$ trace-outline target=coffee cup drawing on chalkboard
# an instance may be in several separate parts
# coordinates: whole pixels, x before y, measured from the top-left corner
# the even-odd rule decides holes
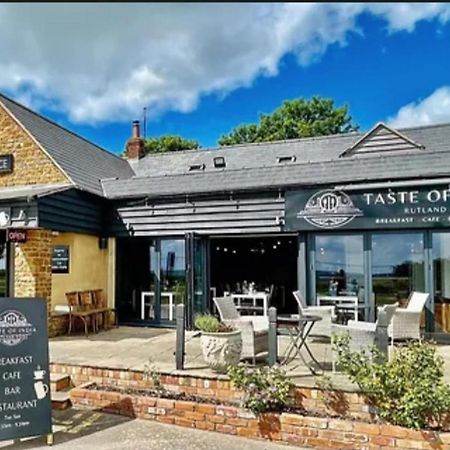
[[[37,370],[34,371],[34,379],[36,380],[34,384],[34,387],[37,398],[40,400],[44,399],[48,393],[49,389],[49,386],[45,384],[42,380],[43,380],[46,373],[46,371],[39,368],[41,367],[39,366],[38,365]]]

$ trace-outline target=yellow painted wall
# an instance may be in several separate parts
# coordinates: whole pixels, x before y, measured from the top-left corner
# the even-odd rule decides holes
[[[108,289],[108,273],[110,266],[109,256],[112,252],[108,249],[99,249],[98,244],[98,237],[94,236],[75,233],[61,233],[53,238],[53,245],[69,245],[70,264],[68,274],[52,273],[52,309],[57,304],[67,304],[65,297],[65,292],[93,289],[104,289],[105,293],[109,294]],[[107,301],[111,302],[110,297]]]

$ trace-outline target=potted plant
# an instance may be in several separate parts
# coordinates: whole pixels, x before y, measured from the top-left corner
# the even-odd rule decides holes
[[[201,331],[201,347],[205,361],[211,369],[219,373],[226,373],[229,366],[237,365],[240,361],[242,349],[242,338],[240,330],[235,330],[231,327],[219,321],[216,317],[209,314],[200,314],[195,319],[195,327]]]

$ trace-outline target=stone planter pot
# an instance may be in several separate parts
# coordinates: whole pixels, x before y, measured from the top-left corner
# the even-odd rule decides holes
[[[240,361],[242,349],[242,338],[240,329],[232,332],[212,333],[202,332],[201,337],[201,346],[205,362],[208,364],[211,369],[219,373],[226,373],[228,366],[233,365],[237,365]]]

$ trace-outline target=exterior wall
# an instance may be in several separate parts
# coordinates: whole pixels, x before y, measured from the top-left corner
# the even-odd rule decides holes
[[[27,235],[27,242],[18,244],[14,244],[14,297],[43,297],[47,299],[48,311],[50,315],[50,305],[52,292],[51,255],[51,244],[52,236],[50,230],[40,229],[29,229]]]
[[[53,236],[52,245],[69,245],[69,274],[52,274],[52,286],[51,303],[53,308],[57,304],[66,304],[65,293],[76,290],[99,289],[103,289],[107,294],[108,290],[108,249],[99,249],[97,236],[74,233],[60,233],[59,235]]]
[[[33,184],[64,183],[70,182],[64,174],[39,147],[33,140],[0,105],[0,155],[7,154],[14,154],[13,172],[8,174],[0,174],[0,187]]]

